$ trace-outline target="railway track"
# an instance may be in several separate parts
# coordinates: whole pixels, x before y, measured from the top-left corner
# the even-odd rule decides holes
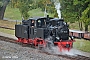
[[[88,57],[80,55],[73,56],[69,55],[66,55],[54,54],[47,52],[39,50],[38,52],[43,54],[52,55],[64,58],[71,60],[90,60],[90,57]],[[23,44],[17,43],[18,42],[14,39],[2,36],[0,36],[0,41],[4,41],[17,44],[21,45]],[[26,47],[28,47],[27,45]],[[31,48],[32,48],[32,47],[31,46]]]
[[[13,28],[6,27],[4,26],[0,26],[0,28],[1,28],[12,30],[16,30]]]

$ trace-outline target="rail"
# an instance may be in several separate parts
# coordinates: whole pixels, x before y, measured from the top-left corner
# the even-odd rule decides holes
[[[8,29],[12,30],[16,30],[13,28],[6,27],[4,26],[0,26],[0,28]]]

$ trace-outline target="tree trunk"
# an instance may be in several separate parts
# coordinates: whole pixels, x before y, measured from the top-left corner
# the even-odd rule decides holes
[[[81,26],[80,25],[80,20],[79,23],[79,30]]]
[[[9,0],[7,1],[8,0],[4,1],[3,5],[0,10],[0,18],[2,21],[4,17],[4,13],[6,9],[7,4],[8,6]]]
[[[81,21],[80,23],[80,30],[82,31],[83,30],[82,23]]]
[[[88,32],[88,26],[89,25],[85,24],[85,31]]]

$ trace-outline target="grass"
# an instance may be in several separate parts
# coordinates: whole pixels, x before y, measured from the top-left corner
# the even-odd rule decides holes
[[[76,39],[75,38],[76,42],[75,41],[73,45],[74,47],[75,48],[81,50],[85,52],[90,52],[90,41],[82,39]]]
[[[7,18],[14,20],[21,20],[22,19],[21,16],[19,9],[15,8],[10,8],[8,5],[5,11],[4,17]]]
[[[0,32],[7,33],[8,34],[15,35],[15,31],[13,30],[6,29],[0,28]]]

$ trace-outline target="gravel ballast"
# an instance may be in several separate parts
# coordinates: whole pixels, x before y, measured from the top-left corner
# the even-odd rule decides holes
[[[65,58],[64,58],[52,55],[48,55],[44,53],[39,53],[39,50],[33,48],[27,47],[23,47],[20,45],[16,44],[3,41],[0,41],[0,60],[70,60]]]

